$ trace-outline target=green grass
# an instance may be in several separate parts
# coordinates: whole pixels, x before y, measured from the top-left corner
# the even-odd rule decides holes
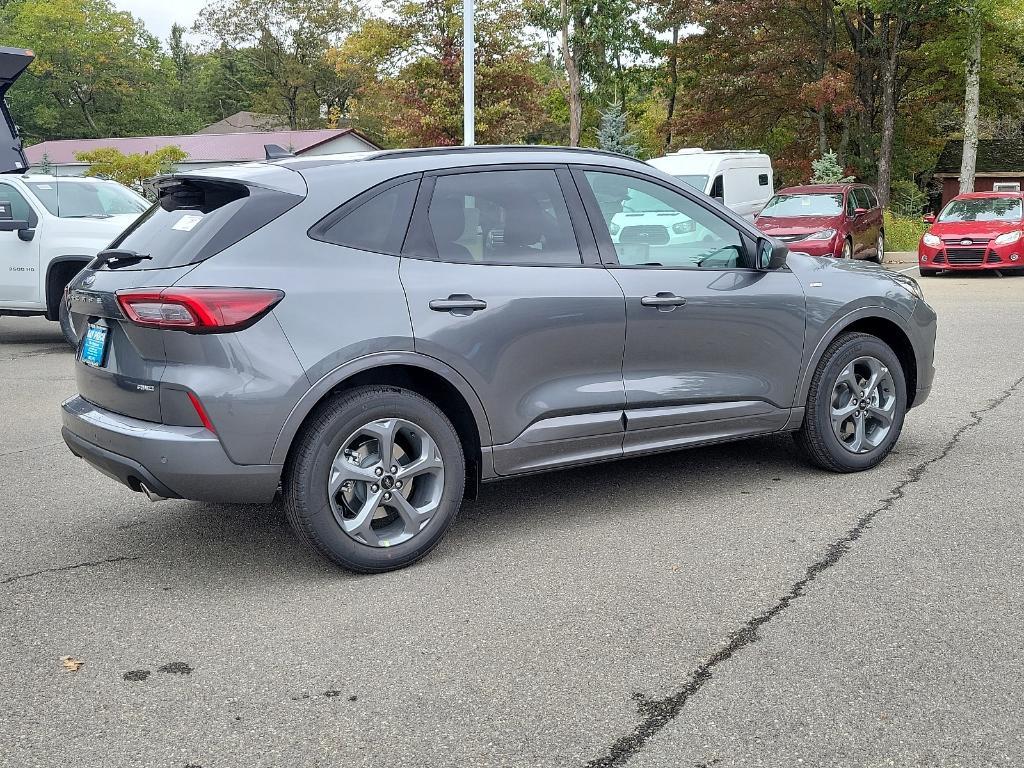
[[[886,251],[916,251],[921,237],[929,226],[920,218],[909,218],[897,215],[887,209],[884,213],[886,244]]]

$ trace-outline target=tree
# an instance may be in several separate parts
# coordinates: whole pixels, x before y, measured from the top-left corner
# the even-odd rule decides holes
[[[173,172],[177,163],[185,160],[188,156],[180,147],[172,145],[163,147],[151,153],[138,153],[126,155],[112,147],[102,148],[87,152],[76,153],[77,161],[91,163],[85,175],[111,179],[142,192],[146,181],[157,176]]]
[[[224,48],[239,52],[248,50],[256,54],[248,60],[262,74],[262,91],[253,98],[265,111],[285,115],[292,130],[321,124],[332,106],[338,106],[343,115],[352,90],[349,83],[339,78],[337,70],[327,59],[328,50],[340,44],[359,21],[359,10],[353,0],[217,0],[201,12],[195,28],[206,34]]]
[[[37,57],[11,94],[12,108],[28,140],[173,132],[183,124],[182,115],[163,98],[171,85],[158,42],[131,14],[115,10],[109,0],[21,0],[4,5],[0,11],[0,44],[20,46],[30,44]]]
[[[812,175],[809,183],[816,184],[824,184],[847,183],[854,181],[854,177],[845,175],[845,171],[834,151],[827,151],[818,159],[811,161]]]
[[[612,103],[601,114],[600,126],[597,132],[598,146],[603,150],[614,152],[636,158],[639,154],[639,148],[636,144],[632,143],[633,135],[626,130],[626,115],[619,103]]]

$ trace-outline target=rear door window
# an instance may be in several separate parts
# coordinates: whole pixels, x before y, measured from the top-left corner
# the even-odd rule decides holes
[[[158,201],[116,240],[110,247],[133,251],[151,258],[121,266],[110,264],[105,267],[126,270],[177,267],[200,262],[234,244],[279,216],[301,201],[301,197],[280,191],[239,183],[187,178],[181,178],[161,188]]]
[[[868,196],[866,188],[856,188],[852,191],[855,198],[855,207],[867,210],[872,207],[871,202]]]
[[[30,227],[34,227],[38,220],[34,211],[21,192],[11,185],[4,183],[0,183],[0,200],[11,203],[11,219],[25,221],[29,222]]]
[[[720,200],[724,200],[724,184],[722,174],[715,177],[709,196]]]

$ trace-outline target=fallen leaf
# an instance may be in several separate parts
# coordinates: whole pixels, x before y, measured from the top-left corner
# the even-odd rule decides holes
[[[78,671],[84,664],[84,662],[71,656],[66,656],[61,658],[61,661],[64,668],[69,671]]]

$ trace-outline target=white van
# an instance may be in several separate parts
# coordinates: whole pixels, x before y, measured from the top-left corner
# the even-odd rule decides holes
[[[714,150],[708,151],[698,148],[684,148],[666,156],[649,160],[649,164],[665,172],[715,198],[740,215],[752,221],[767,203],[774,193],[774,182],[771,161],[767,155],[755,150]]]

